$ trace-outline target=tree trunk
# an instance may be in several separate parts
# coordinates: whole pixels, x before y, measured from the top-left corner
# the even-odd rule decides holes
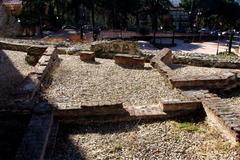
[[[231,52],[232,46],[233,38],[234,35],[232,30],[229,38],[229,55]]]
[[[92,25],[94,29],[95,27],[95,4],[92,4],[91,12],[92,14],[91,13],[92,19]]]
[[[139,29],[140,23],[139,18],[139,14],[137,12],[136,17],[136,24],[134,24],[138,27],[136,28]]]

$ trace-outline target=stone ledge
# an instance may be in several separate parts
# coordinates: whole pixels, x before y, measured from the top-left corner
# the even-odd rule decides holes
[[[172,54],[170,49],[164,48],[166,49],[161,50],[160,53],[153,57],[150,61],[151,65],[158,70],[158,72],[162,73],[167,78],[171,76],[172,74],[173,76],[173,70],[167,65],[171,65],[172,63]]]
[[[150,62],[154,67],[154,64],[159,62],[161,61],[166,65],[170,65],[172,64],[172,60],[173,56],[171,50],[167,48],[162,49],[156,56],[154,56],[150,61]]]
[[[122,54],[116,54],[114,58],[116,64],[123,66],[138,67],[142,67],[143,69],[145,61],[144,58],[143,58],[139,56],[134,55]]]
[[[51,114],[39,115],[33,115],[31,119],[26,132],[16,155],[16,160],[42,160],[44,157],[45,152],[49,136],[51,128],[53,121],[53,114],[49,113]]]
[[[45,50],[47,48],[46,46],[38,45],[30,45],[18,43],[13,43],[2,41],[0,41],[0,49],[9,50],[17,51],[28,52],[31,47],[35,48],[36,49],[41,49]]]
[[[182,77],[170,76],[169,79],[174,88],[179,88],[186,89],[191,88],[191,89],[195,88],[208,89],[221,89],[228,90],[237,86],[238,86],[238,79],[236,75],[237,74],[231,73],[223,75],[214,75],[207,77]]]
[[[44,159],[48,159],[49,160],[51,159],[54,152],[55,147],[57,140],[59,126],[59,122],[57,120],[53,120],[53,124],[51,128],[51,132],[49,136],[48,143],[46,149],[45,156],[44,154]]]
[[[81,51],[80,53],[79,51],[80,57],[80,59],[85,62],[95,62],[95,53],[94,52],[86,51]]]
[[[231,57],[225,58],[227,57],[221,57],[213,55],[200,54],[190,53],[176,53],[173,58],[173,63],[178,64],[193,65],[191,66],[208,67],[223,68],[240,69],[240,61],[239,57]]]
[[[230,106],[223,102],[221,98],[216,95],[217,94],[210,93],[206,90],[190,90],[188,91],[183,91],[182,93],[186,96],[191,98],[192,99],[197,99],[202,101],[203,107],[207,115],[210,124],[214,126],[223,136],[224,137],[229,140],[233,143],[239,143],[240,141],[240,134],[239,130],[240,124],[240,117],[231,109],[234,108]]]
[[[177,99],[175,100],[166,100],[162,99],[160,105],[161,109],[165,112],[169,112],[184,111],[192,110],[192,111],[201,109],[202,107],[202,103],[199,101],[182,101]]]
[[[159,104],[139,106],[124,106],[123,108],[122,104],[111,104],[113,105],[91,106],[82,106],[84,107],[79,106],[74,109],[72,107],[59,109],[55,104],[55,108],[57,109],[53,111],[54,115],[60,122],[67,123],[71,122],[83,124],[99,123],[116,122],[126,121],[143,120],[147,120],[156,119],[161,120],[172,119],[184,116],[190,115],[201,112],[202,114],[202,107],[191,109],[188,108],[175,111],[167,112],[163,112]],[[78,106],[76,105],[72,104],[74,106]]]
[[[112,41],[107,41],[91,45],[91,50],[95,52],[96,56],[96,57],[101,58],[107,58],[111,59],[114,58],[115,54],[121,53],[125,54],[136,55],[141,55],[141,53],[137,46],[137,44],[136,42],[128,41],[119,40],[116,40]]]
[[[55,109],[54,111],[54,115],[58,117],[70,117],[87,116],[98,116],[115,115],[129,115],[123,107],[122,103],[118,103],[116,104],[110,104],[94,106],[88,106],[72,105],[76,107],[65,108],[61,107],[60,109],[58,106],[58,104],[55,104],[56,111]]]

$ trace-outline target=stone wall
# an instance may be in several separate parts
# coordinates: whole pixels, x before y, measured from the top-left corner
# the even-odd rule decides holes
[[[206,67],[227,68],[236,69],[240,69],[240,58],[237,56],[218,55],[220,56],[213,55],[209,55],[196,53],[176,53],[174,57],[173,58],[173,63],[178,64],[182,64],[195,66]]]
[[[91,46],[91,50],[95,52],[96,56],[97,57],[102,58],[106,58],[113,59],[115,55],[115,54],[119,54],[119,53],[123,54],[140,55],[141,55],[141,53],[138,48],[136,43],[134,42],[128,41],[114,40],[116,41],[102,42],[104,43],[94,44]]]
[[[45,45],[36,45],[28,44],[22,43],[24,44],[11,42],[5,41],[0,41],[0,49],[8,50],[17,51],[27,52],[27,55],[25,59],[26,60],[28,64],[32,65],[36,65],[36,64],[47,48],[49,46]]]
[[[20,25],[14,17],[6,13],[6,11],[4,7],[3,7],[1,3],[0,4],[0,37],[13,37],[17,35],[20,28]]]
[[[45,51],[43,51],[42,55],[38,61],[34,68],[34,72],[30,73],[25,79],[22,83],[20,87],[18,89],[18,96],[17,94],[18,99],[33,99],[41,87],[42,84],[43,86],[44,81],[48,81],[49,76],[50,72],[54,69],[55,65],[57,65],[59,61],[58,56],[58,51],[56,48],[52,47],[48,47]]]

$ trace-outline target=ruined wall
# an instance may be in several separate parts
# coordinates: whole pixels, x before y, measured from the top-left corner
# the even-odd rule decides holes
[[[95,52],[96,56],[96,57],[103,58],[107,58],[112,59],[115,55],[120,53],[123,54],[137,55],[141,55],[141,53],[137,46],[138,45],[134,42],[130,41],[114,40],[115,41],[111,41],[95,44],[94,43],[91,47],[91,50]]]
[[[19,31],[20,27],[20,25],[17,21],[16,18],[8,14],[7,14],[5,9],[1,3],[0,1],[0,37],[13,37],[17,35]]]

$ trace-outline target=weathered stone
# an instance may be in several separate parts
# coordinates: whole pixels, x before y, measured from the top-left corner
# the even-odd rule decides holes
[[[95,62],[95,56],[94,52],[86,51],[81,51],[80,54],[80,59],[85,62]]]
[[[34,46],[30,47],[27,49],[27,54],[33,56],[42,56],[44,52],[47,48],[45,47],[39,47],[41,46],[37,47]]]
[[[28,54],[25,58],[26,62],[30,65],[35,65],[38,61],[38,57],[33,56],[29,55]]]
[[[184,111],[193,110],[197,110],[202,108],[202,103],[199,101],[189,101],[173,100],[161,100],[160,106],[164,112],[169,112]]]
[[[116,55],[115,55],[114,59],[116,64],[124,66],[130,66],[135,67],[133,66],[140,67],[144,67],[144,58],[142,58],[138,56],[132,55],[122,54],[118,54]]]
[[[96,56],[97,57],[102,58],[106,58],[113,59],[115,55],[121,53],[135,55],[141,55],[141,53],[138,48],[136,43],[134,42],[129,41],[125,41],[115,40],[117,41],[112,41],[95,44],[91,46],[91,50],[95,52]]]
[[[177,53],[174,55],[173,62],[173,63],[178,64],[183,64],[196,66],[205,67],[210,67],[223,68],[240,69],[240,58],[236,56],[235,57],[227,56],[229,57],[210,55],[203,54],[185,53]]]

